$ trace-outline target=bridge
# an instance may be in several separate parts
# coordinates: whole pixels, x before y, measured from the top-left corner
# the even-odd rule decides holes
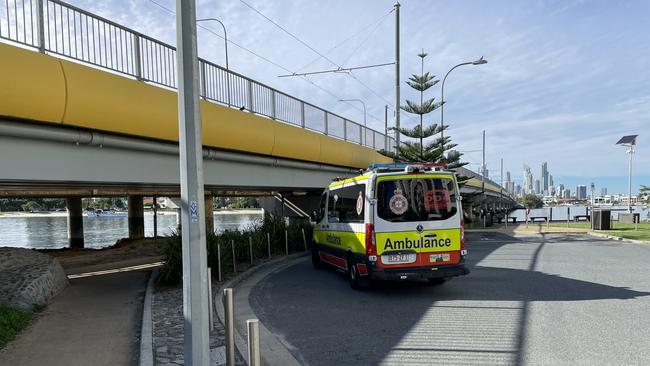
[[[81,197],[129,196],[131,223],[129,236],[143,236],[142,196],[175,196],[179,195],[178,120],[174,47],[86,11],[57,0],[30,0],[23,2],[8,2],[0,16],[0,171],[0,197],[68,197],[72,245],[83,245],[83,229],[81,221]],[[206,199],[221,195],[294,196],[297,201],[318,195],[332,178],[353,174],[372,163],[392,162],[381,151],[395,152],[395,140],[384,132],[376,131],[306,101],[294,97],[206,60],[200,59],[200,95]],[[493,207],[510,207],[515,203],[496,183],[487,180],[484,192]],[[471,178],[463,188],[464,193],[476,193],[482,186],[478,175],[465,169],[460,173]]]

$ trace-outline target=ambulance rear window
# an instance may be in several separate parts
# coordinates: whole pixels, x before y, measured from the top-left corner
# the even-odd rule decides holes
[[[380,218],[392,222],[435,221],[448,219],[455,215],[457,210],[455,182],[450,178],[436,178],[420,177],[415,178],[380,181],[377,186],[377,212]]]

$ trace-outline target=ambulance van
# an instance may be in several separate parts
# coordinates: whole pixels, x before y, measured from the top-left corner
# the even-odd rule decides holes
[[[359,176],[334,181],[323,193],[318,211],[314,213],[314,228],[312,252],[312,261],[315,269],[332,266],[346,273],[353,289],[367,288],[372,280],[427,280],[433,284],[441,284],[453,277],[468,274],[469,270],[464,265],[467,253],[465,246],[461,200],[455,174],[439,164],[374,164]]]

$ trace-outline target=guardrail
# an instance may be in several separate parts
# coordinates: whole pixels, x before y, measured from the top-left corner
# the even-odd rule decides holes
[[[135,78],[142,81],[176,89],[176,48],[79,8],[58,0],[6,0],[0,3],[0,38],[36,48],[43,53],[55,54]],[[287,94],[203,59],[199,59],[200,79],[200,94],[205,100],[247,110],[252,113],[321,133],[378,150],[395,151],[395,140],[391,137]]]

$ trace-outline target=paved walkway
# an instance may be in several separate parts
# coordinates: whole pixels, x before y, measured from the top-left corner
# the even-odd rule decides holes
[[[154,293],[152,308],[154,355],[154,366],[175,366],[184,364],[184,328],[182,288],[175,288]],[[214,329],[210,334],[210,366],[220,366],[226,364],[225,351],[225,331],[215,314]],[[221,298],[216,295],[220,292],[217,284],[213,284],[213,292],[216,301]],[[242,358],[236,353],[236,365],[245,365]]]
[[[0,366],[19,365],[23,366],[38,365],[64,366],[137,365],[139,354],[139,336],[141,323],[142,305],[148,272],[127,272],[70,280],[71,285],[48,306],[45,311],[37,316],[34,322],[4,349],[0,351]]]

